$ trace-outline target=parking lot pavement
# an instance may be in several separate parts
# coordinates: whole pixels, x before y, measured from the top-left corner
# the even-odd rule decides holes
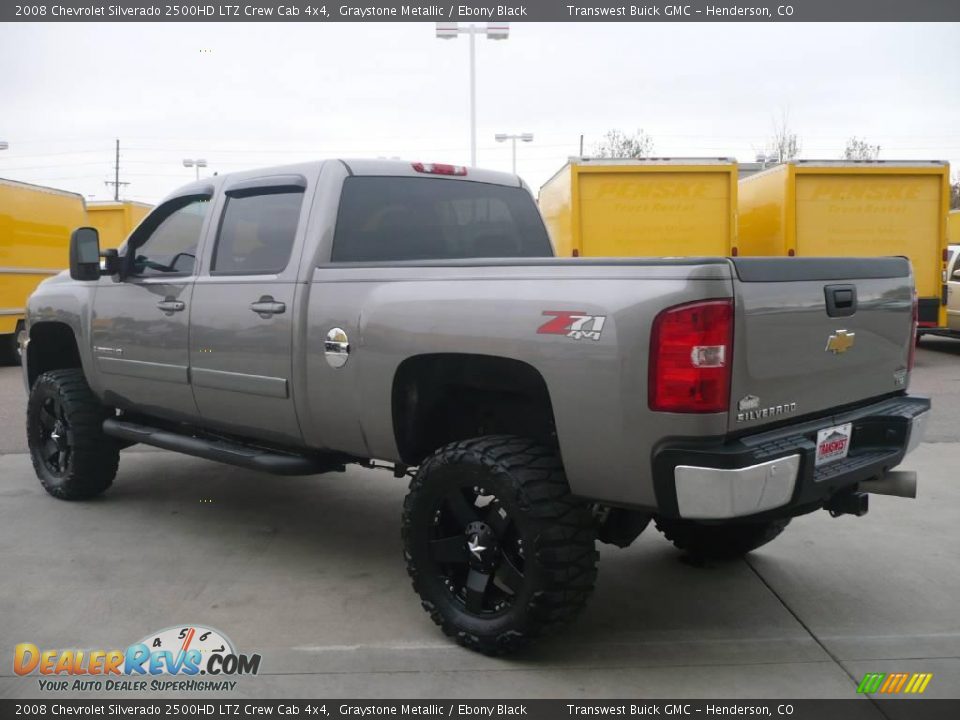
[[[916,365],[911,377],[910,393],[926,395],[933,398],[934,408],[931,423],[927,431],[926,439],[931,442],[953,442],[960,441],[960,340],[925,335],[916,353]]]
[[[0,457],[0,697],[41,697],[36,676],[21,679],[12,674],[12,645],[24,641],[51,648],[122,648],[161,628],[188,623],[207,624],[228,634],[240,651],[264,656],[261,675],[240,679],[233,696],[316,697],[854,697],[856,683],[865,672],[934,672],[927,697],[960,696],[960,489],[960,423],[950,420],[960,388],[960,353],[922,348],[912,389],[936,395],[931,437],[903,466],[921,472],[919,499],[873,497],[867,517],[833,519],[821,512],[798,518],[779,539],[739,562],[692,567],[652,528],[627,550],[602,546],[598,589],[579,621],[518,657],[491,660],[449,644],[421,609],[404,571],[399,548],[399,509],[405,487],[388,473],[351,468],[346,473],[304,478],[276,478],[164,452],[124,451],[115,487],[94,502],[70,503],[55,500],[42,491],[10,425],[22,436],[23,396],[16,371],[0,373],[2,443],[14,451]]]
[[[0,455],[7,453],[26,452],[26,447],[24,433],[25,391],[19,367],[12,367],[0,366]]]

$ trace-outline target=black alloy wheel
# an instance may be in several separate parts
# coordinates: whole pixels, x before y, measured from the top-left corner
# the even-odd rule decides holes
[[[70,440],[72,433],[69,423],[64,414],[64,408],[59,396],[50,396],[42,398],[38,415],[38,424],[40,453],[40,458],[47,470],[53,475],[60,477],[67,471],[71,451]]]
[[[498,498],[483,487],[453,485],[439,500],[435,509],[428,551],[446,587],[467,612],[478,615],[498,613],[510,607],[523,587],[525,566],[523,540],[507,508]]]

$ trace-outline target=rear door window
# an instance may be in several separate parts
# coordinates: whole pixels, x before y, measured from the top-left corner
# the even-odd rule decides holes
[[[425,178],[393,177],[351,177],[344,180],[331,255],[333,262],[361,262],[488,258],[549,257],[554,255],[545,228],[533,201],[526,189],[483,183]]]
[[[282,272],[288,264],[298,226],[303,196],[301,192],[273,192],[235,196],[228,196],[222,217],[211,267],[211,274],[274,274]]]

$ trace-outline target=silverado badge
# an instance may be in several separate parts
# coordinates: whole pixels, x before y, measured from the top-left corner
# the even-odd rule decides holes
[[[840,329],[829,336],[825,350],[834,354],[840,354],[845,352],[854,346],[855,340],[855,333],[846,331],[845,329]]]

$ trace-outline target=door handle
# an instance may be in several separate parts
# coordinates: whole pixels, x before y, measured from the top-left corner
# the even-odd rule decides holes
[[[166,313],[178,312],[185,310],[185,303],[181,301],[170,299],[166,299],[157,303],[157,307]]]
[[[277,314],[283,314],[286,308],[285,303],[276,301],[270,296],[262,296],[258,301],[252,302],[249,309],[264,318]]]

